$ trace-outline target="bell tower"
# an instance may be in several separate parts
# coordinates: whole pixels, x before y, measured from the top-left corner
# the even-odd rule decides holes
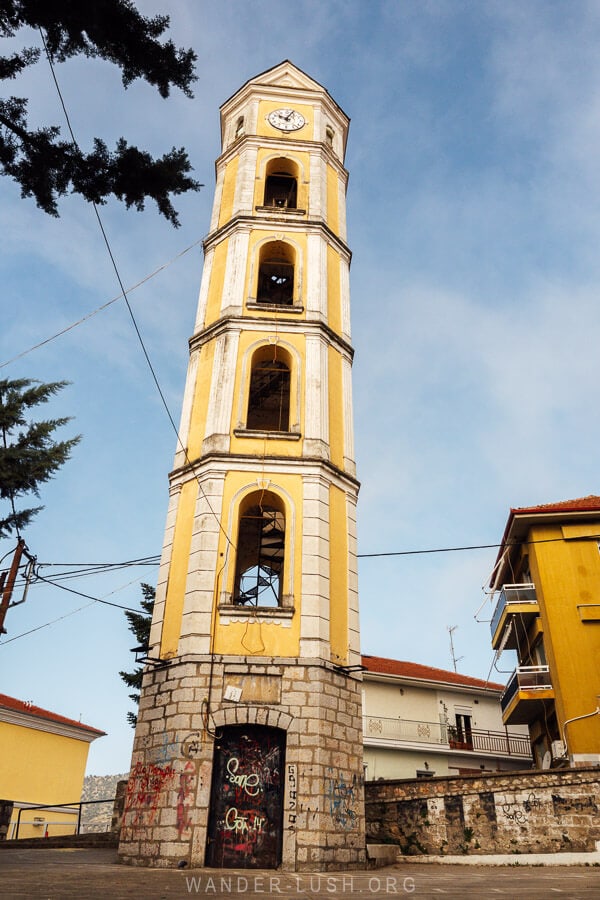
[[[323,87],[286,60],[248,82],[221,107],[222,152],[216,164],[216,187],[187,378],[175,464],[170,476],[170,502],[120,843],[121,860],[142,865],[178,865],[323,871],[361,866],[365,863],[360,664],[355,521],[358,490],[353,445],[349,287],[350,252],[346,240],[344,157],[349,120]]]

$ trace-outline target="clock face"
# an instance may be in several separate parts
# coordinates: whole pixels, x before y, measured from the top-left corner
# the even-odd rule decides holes
[[[275,110],[268,115],[268,121],[274,127],[282,131],[294,131],[303,127],[305,123],[304,117],[298,112],[292,109],[286,108]]]

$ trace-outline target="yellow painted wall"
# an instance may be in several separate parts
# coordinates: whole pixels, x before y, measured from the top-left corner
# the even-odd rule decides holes
[[[220,654],[271,656],[297,656],[299,652],[300,619],[302,523],[302,507],[303,487],[301,475],[281,475],[275,480],[271,478],[267,488],[277,494],[285,504],[286,530],[283,594],[289,595],[291,591],[290,565],[293,557],[293,580],[295,613],[290,626],[263,621],[253,623],[250,609],[249,615],[239,622],[228,620],[226,614],[222,619],[217,611],[213,652]],[[224,513],[224,528],[229,532],[234,546],[228,549],[224,533],[220,539],[220,551],[227,564],[219,591],[224,590],[229,594],[233,593],[235,569],[235,545],[237,538],[238,509],[241,502],[247,494],[259,489],[260,472],[254,478],[249,473],[230,471],[225,480],[223,509]],[[230,511],[235,496],[235,506],[230,518]],[[292,544],[294,540],[296,545],[292,554]],[[282,488],[285,494],[277,490],[278,486]],[[256,615],[260,619],[260,610]]]
[[[166,596],[164,618],[162,627],[160,657],[164,659],[177,655],[184,601],[195,509],[198,492],[198,484],[195,479],[185,483],[182,487],[178,506]]]
[[[235,156],[226,164],[221,202],[219,213],[218,227],[224,226],[232,217],[235,190],[239,160],[239,156]]]
[[[346,494],[340,489],[332,485],[329,490],[330,510],[330,641],[332,662],[342,665],[347,665],[349,652],[348,621],[348,530],[346,500]]]
[[[557,716],[560,726],[568,719],[592,712],[597,704],[597,696],[600,692],[600,621],[582,622],[578,605],[598,602],[598,584],[600,580],[600,554],[596,541],[563,541],[560,525],[541,525],[532,528],[529,535],[531,572],[535,583],[543,628],[545,652],[552,672]],[[570,753],[598,753],[600,746],[600,716],[569,725],[567,734]],[[598,533],[600,522],[592,528],[593,533]]]
[[[36,804],[76,803],[80,801],[89,748],[89,742],[0,721],[0,746],[2,756],[0,766],[0,798]],[[55,824],[49,825],[49,835],[73,833],[77,822],[77,815],[41,810],[21,813],[21,821],[31,821],[37,815],[52,823],[63,822],[63,826]],[[19,837],[44,837],[44,827],[22,825],[19,829]],[[19,812],[15,809],[9,830],[11,836]]]
[[[206,423],[211,386],[215,341],[211,341],[201,347],[196,376],[195,391],[190,416],[188,439],[188,457],[191,462],[200,456],[203,441],[206,436]]]
[[[215,322],[220,316],[223,289],[228,247],[228,240],[226,239],[218,244],[215,249],[209,287],[205,320],[204,327],[207,327]]]

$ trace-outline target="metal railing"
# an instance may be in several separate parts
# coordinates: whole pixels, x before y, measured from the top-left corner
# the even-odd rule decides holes
[[[66,820],[54,823],[62,828],[68,828],[75,827],[74,835],[79,835],[81,832],[81,824],[82,808],[87,805],[106,803],[114,804],[114,798],[110,798],[103,800],[80,801],[69,803],[61,803],[37,805],[24,805],[19,808],[16,822],[13,826],[13,832],[10,838],[16,840],[19,838],[19,830],[22,823],[21,818],[22,813],[29,813],[38,810],[63,810],[66,815],[72,811],[73,815],[77,814],[77,823]]]
[[[378,739],[400,743],[409,742],[451,747],[455,745],[457,749],[523,757],[530,757],[531,753],[528,735],[505,731],[473,730],[462,735],[456,733],[456,727],[449,724],[372,716],[363,716],[363,734],[364,738]]]
[[[524,583],[520,584],[507,584],[502,587],[490,624],[492,637],[494,635],[503,613],[506,607],[512,604],[537,604],[537,599],[534,583]]]
[[[518,690],[552,690],[552,683],[548,665],[542,666],[520,666],[513,673],[500,699],[502,711],[505,711]]]

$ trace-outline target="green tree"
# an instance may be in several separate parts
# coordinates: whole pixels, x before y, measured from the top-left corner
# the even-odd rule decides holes
[[[80,440],[80,436],[62,441],[54,441],[55,430],[69,422],[71,418],[60,418],[37,422],[29,422],[27,418],[29,410],[47,401],[65,386],[67,382],[42,383],[27,379],[0,380],[0,500],[7,504],[0,518],[0,537],[6,537],[14,532],[19,533],[43,507],[39,506],[17,510],[16,505],[19,498],[31,493],[39,498],[39,486],[49,480],[69,458],[72,450]]]
[[[175,148],[158,159],[119,138],[114,151],[110,151],[101,139],[95,137],[93,151],[85,154],[70,139],[60,140],[60,128],[54,125],[30,130],[27,120],[27,98],[12,96],[0,100],[0,171],[20,183],[22,197],[34,197],[39,207],[51,215],[58,216],[57,199],[70,191],[101,205],[112,194],[129,206],[143,210],[147,198],[154,199],[160,212],[176,227],[179,223],[170,197],[201,187],[189,174],[192,168],[185,150]],[[169,26],[169,18],[163,15],[147,18],[139,13],[131,0],[0,0],[0,37],[12,38],[22,27],[41,31],[51,60],[58,63],[79,55],[101,58],[121,68],[124,87],[140,77],[155,87],[163,98],[168,97],[171,87],[178,87],[190,98],[196,55],[191,49],[177,49],[172,41],[159,40]],[[25,45],[21,50],[0,57],[0,80],[14,79],[26,68],[38,62],[42,50]]]
[[[137,646],[147,648],[149,643],[151,622],[155,596],[155,588],[143,582],[141,586],[143,598],[139,603],[146,614],[124,611],[129,624],[129,630],[136,636]],[[143,672],[143,668],[140,664],[131,674],[120,670],[119,674],[121,678],[129,688],[133,688],[135,692],[128,694],[133,703],[139,704]],[[130,711],[126,714],[128,721],[134,729],[137,723],[137,714]]]

